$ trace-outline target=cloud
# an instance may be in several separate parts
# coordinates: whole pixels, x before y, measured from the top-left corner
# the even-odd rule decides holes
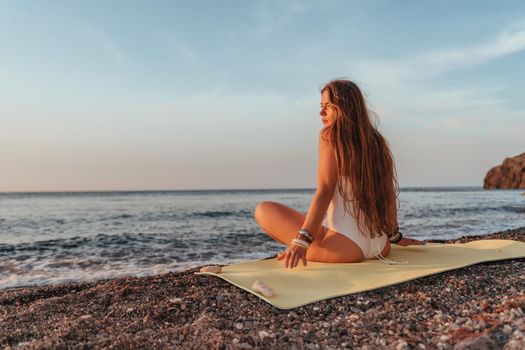
[[[381,121],[396,129],[413,128],[433,130],[437,128],[448,129],[468,128],[472,130],[488,130],[496,119],[502,123],[517,123],[522,120],[525,114],[524,110],[510,111],[506,106],[507,100],[501,96],[500,92],[504,90],[502,86],[484,88],[472,87],[441,90],[435,88],[419,89],[414,86],[403,86],[401,83],[399,89],[387,96],[380,95],[376,99],[381,102],[371,108],[377,112]]]
[[[447,71],[462,68],[473,65],[480,64],[521,51],[525,49],[525,20],[511,26],[500,33],[494,38],[485,43],[458,48],[450,50],[436,51],[425,54],[421,54],[412,61],[420,66],[430,67],[436,74]]]
[[[366,94],[367,90],[373,93],[371,100],[379,101],[373,108],[384,121],[397,128],[402,128],[408,126],[422,128],[476,128],[480,130],[485,128],[481,121],[488,121],[503,117],[508,122],[519,122],[525,111],[509,111],[507,107],[507,99],[504,94],[506,87],[500,84],[493,84],[469,86],[467,82],[463,82],[461,86],[436,87],[435,82],[443,73],[483,64],[525,49],[525,20],[510,26],[483,42],[465,46],[460,48],[452,48],[419,53],[402,59],[355,61],[348,64],[348,70],[355,72],[356,82],[362,86]]]
[[[443,73],[485,63],[521,51],[525,49],[525,20],[516,23],[508,27],[491,39],[484,42],[459,48],[455,48],[418,53],[411,57],[392,60],[367,60],[350,62],[350,67],[365,76],[367,80],[371,77],[389,85],[398,84],[400,80],[418,80],[436,77]]]

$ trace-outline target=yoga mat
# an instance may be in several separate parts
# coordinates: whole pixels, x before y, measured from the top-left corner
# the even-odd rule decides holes
[[[284,268],[284,260],[271,259],[250,260],[223,266],[222,273],[198,272],[194,274],[216,276],[259,297],[279,309],[291,309],[318,301],[350,294],[377,289],[445,271],[452,270],[483,262],[525,257],[525,243],[512,240],[479,240],[466,243],[449,244],[437,243],[427,243],[423,245],[401,246],[393,245],[390,253],[386,258],[397,261],[409,261],[403,265],[390,265],[375,259],[367,260],[357,263],[324,263],[307,261],[306,267],[301,260],[296,268],[290,269]],[[252,290],[251,286],[257,279],[274,288],[275,295],[268,298]]]

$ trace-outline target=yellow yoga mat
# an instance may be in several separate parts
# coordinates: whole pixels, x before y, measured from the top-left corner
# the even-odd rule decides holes
[[[525,257],[525,243],[512,240],[479,240],[466,243],[449,244],[437,243],[429,243],[419,246],[401,246],[393,245],[390,253],[387,258],[391,260],[409,262],[401,265],[390,265],[376,259],[368,260],[358,263],[324,263],[308,261],[306,267],[301,260],[296,268],[290,269],[284,268],[284,260],[266,259],[245,261],[222,267],[222,272],[218,274],[207,272],[196,272],[197,275],[210,275],[219,277],[261,298],[279,309],[291,309],[318,301],[336,297],[375,289],[392,285],[430,275],[483,262]],[[274,289],[275,295],[269,298],[252,290],[252,285],[255,280],[260,280]]]

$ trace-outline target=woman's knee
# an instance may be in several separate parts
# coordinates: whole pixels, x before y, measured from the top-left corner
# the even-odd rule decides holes
[[[256,205],[254,212],[254,218],[257,223],[261,224],[262,221],[264,216],[264,212],[267,212],[268,209],[277,203],[270,201],[262,201]]]

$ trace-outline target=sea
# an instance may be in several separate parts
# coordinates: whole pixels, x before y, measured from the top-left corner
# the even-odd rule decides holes
[[[306,214],[315,189],[278,189],[274,190],[222,190],[99,192],[0,193],[0,289],[16,287],[84,281],[92,281],[125,276],[142,276],[187,270],[205,264],[225,264],[269,257],[285,249],[284,245],[275,241],[258,226],[253,216],[256,205],[263,201],[276,201]],[[484,190],[479,187],[433,187],[429,188],[402,188],[399,194],[398,218],[401,232],[406,236],[421,239],[448,239],[471,235],[480,235],[525,226],[525,197],[522,190]]]

